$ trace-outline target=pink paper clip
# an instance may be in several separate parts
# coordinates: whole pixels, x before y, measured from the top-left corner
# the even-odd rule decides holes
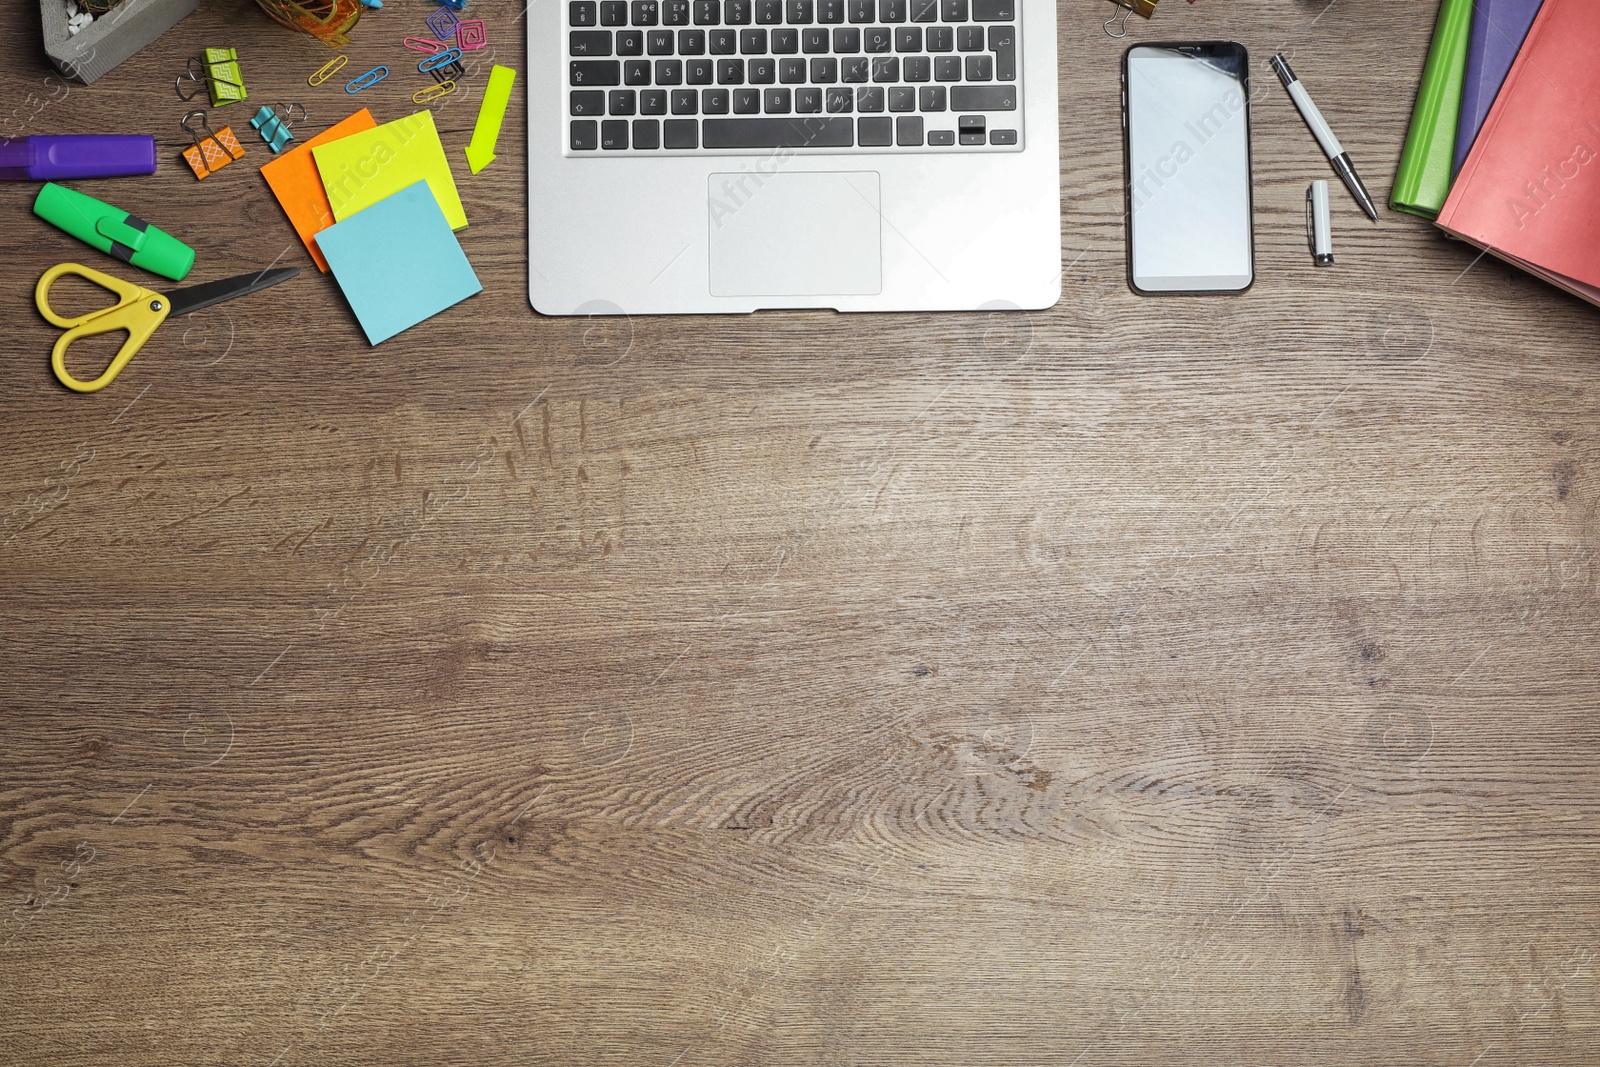
[[[408,49],[429,54],[435,54],[443,50],[444,45],[438,41],[414,37],[406,37],[402,44]]]

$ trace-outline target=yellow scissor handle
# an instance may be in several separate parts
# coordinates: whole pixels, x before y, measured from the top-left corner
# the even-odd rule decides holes
[[[45,319],[66,331],[53,346],[51,363],[54,374],[63,385],[77,392],[95,392],[110,384],[168,316],[171,304],[166,297],[133,283],[127,282],[76,263],[64,263],[48,269],[36,285],[36,306]],[[72,343],[80,338],[113,332],[126,329],[128,337],[105,371],[93,381],[84,382],[72,377],[65,368],[66,353]],[[68,274],[78,276],[115,294],[119,301],[110,307],[69,318],[55,313],[49,305],[49,291],[56,280]]]

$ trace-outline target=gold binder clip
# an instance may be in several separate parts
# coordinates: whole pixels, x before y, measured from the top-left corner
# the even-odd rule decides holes
[[[1152,18],[1158,0],[1112,0],[1121,14],[1120,20],[1115,14],[1104,22],[1103,29],[1108,36],[1118,39],[1126,36],[1128,19],[1135,13],[1146,19]]]

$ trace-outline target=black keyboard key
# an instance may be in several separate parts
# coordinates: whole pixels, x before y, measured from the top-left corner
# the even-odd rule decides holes
[[[660,130],[658,121],[654,119],[634,119],[632,126],[632,133],[633,147],[638,150],[653,150],[660,148]]]
[[[941,112],[946,110],[946,90],[944,86],[936,85],[922,86],[918,91],[919,105],[919,110],[923,112]]]
[[[971,52],[982,51],[984,47],[984,30],[982,26],[971,25],[958,27],[956,36],[957,42],[957,50],[961,52]]]
[[[829,57],[827,58],[818,58],[810,60],[810,82],[822,85],[834,83],[838,80],[837,59]]]
[[[599,4],[599,23],[603,26],[613,27],[626,25],[628,16],[628,5],[626,0],[606,0]]]
[[[848,54],[860,52],[861,31],[853,27],[841,27],[833,30],[833,51],[837,54]]]
[[[747,115],[760,113],[760,90],[750,88],[734,89],[732,95],[732,109],[734,114]]]
[[[628,60],[623,63],[623,84],[631,86],[647,86],[651,84],[651,66],[649,61],[643,60]]]
[[[886,23],[902,23],[906,21],[907,15],[907,0],[879,0],[879,20]]]
[[[783,0],[755,0],[755,22],[760,25],[771,25],[780,24],[783,20]]]
[[[569,63],[570,75],[570,84],[574,86],[615,86],[621,84],[621,64],[615,60],[576,60]]]
[[[604,114],[606,105],[605,92],[601,90],[583,90],[570,93],[570,112],[572,116],[597,116]]]
[[[569,24],[574,27],[592,27],[597,25],[598,17],[597,4],[591,0],[573,0],[569,5]]]
[[[888,117],[858,118],[858,143],[863,147],[889,146],[892,142],[893,130],[893,120]]]
[[[814,0],[788,0],[786,7],[786,21],[791,25],[797,26],[811,24],[814,19]]]
[[[937,21],[938,17],[938,0],[910,0],[910,20],[915,23],[925,23]]]
[[[703,56],[706,52],[706,38],[705,31],[696,29],[678,30],[677,39],[677,46],[678,54],[684,56]]]
[[[892,50],[892,32],[886,27],[873,27],[863,31],[863,50],[868,53],[885,53]]]
[[[822,109],[822,89],[814,87],[803,87],[795,90],[794,100],[795,112],[809,114],[820,113]]]
[[[928,56],[909,56],[904,58],[902,65],[902,76],[906,82],[921,83],[929,81],[931,74],[931,63]]]
[[[885,89],[880,86],[863,86],[857,90],[856,106],[858,111],[864,113],[880,113],[884,111],[885,105]]]
[[[698,145],[698,131],[699,121],[694,119],[668,119],[663,122],[663,146],[668,149],[695,149]]]
[[[691,20],[691,5],[690,0],[664,0],[662,11],[662,24],[677,27],[689,25]]]
[[[897,28],[894,34],[896,52],[904,53],[909,52],[921,52],[923,36],[921,27],[915,26]]]
[[[602,150],[624,150],[628,148],[629,121],[621,119],[616,120],[607,120],[600,123],[600,144]]]
[[[681,60],[657,60],[655,66],[655,84],[665,86],[679,85],[683,83],[683,64]]]
[[[953,29],[948,26],[934,26],[928,28],[926,32],[926,51],[937,53],[943,52],[947,53],[953,51]]]
[[[773,84],[776,80],[776,60],[770,57],[751,58],[747,63],[747,78],[749,83],[754,85]]]
[[[941,0],[941,9],[942,21],[949,23],[957,23],[966,22],[968,17],[968,0]]]
[[[720,22],[721,14],[721,6],[718,0],[695,0],[693,10],[693,21],[696,26],[715,26]]]
[[[950,105],[952,110],[961,111],[1010,111],[1016,109],[1016,85],[1002,84],[983,86],[953,86],[950,91]]]
[[[701,107],[702,113],[707,115],[726,114],[730,111],[730,94],[728,89],[702,89],[701,98]]]
[[[924,119],[918,115],[899,116],[895,121],[896,125],[896,144],[901,147],[918,147],[923,144],[924,136]]]
[[[844,0],[817,0],[817,21],[822,24],[842,24],[845,19],[845,9]]]
[[[916,109],[916,91],[914,87],[906,86],[897,86],[889,89],[888,107],[891,112],[910,112]]]
[[[863,24],[872,22],[876,15],[875,0],[847,0],[849,21],[854,24]]]
[[[989,139],[991,145],[1013,145],[1017,144],[1018,131],[1009,129],[990,130]]]
[[[971,11],[973,22],[1010,22],[1015,20],[1015,0],[972,0]]]
[[[685,83],[689,85],[708,85],[714,82],[714,61],[708,58],[693,58],[684,61]]]
[[[749,25],[752,20],[752,5],[751,0],[725,0],[723,16],[724,23],[728,25]]]
[[[935,58],[934,65],[934,77],[937,82],[958,82],[961,77],[961,57],[953,56],[940,56]]]
[[[770,34],[771,45],[770,50],[775,55],[795,55],[799,50],[799,30],[785,28],[772,30]]]
[[[806,82],[807,65],[805,59],[791,58],[779,60],[779,83],[788,85],[801,84]]]
[[[988,30],[988,41],[989,49],[995,55],[995,78],[1002,81],[1014,81],[1017,76],[1016,53],[1016,32],[1014,26],[991,26]]]
[[[803,52],[807,54],[815,54],[826,53],[829,49],[829,34],[827,30],[819,28],[803,29],[801,36],[801,47]]]
[[[646,35],[647,52],[652,56],[670,55],[674,54],[674,33],[670,30],[651,30]]]
[[[612,51],[612,32],[605,30],[595,30],[591,31],[571,31],[569,38],[569,54],[575,57],[601,57],[610,56]]]
[[[737,52],[737,33],[733,29],[715,29],[708,31],[708,51],[714,55],[731,55]]]
[[[598,149],[599,139],[598,121],[590,119],[572,121],[570,131],[570,146],[572,151],[589,151]]]
[[[938,130],[927,132],[927,144],[930,146],[949,146],[954,144],[955,135],[954,131],[946,130]]]
[[[609,114],[613,116],[631,116],[635,114],[637,109],[637,91],[632,89],[615,89],[608,92],[609,105]]]
[[[658,89],[641,89],[639,93],[639,114],[644,115],[664,115],[667,111],[668,96],[666,90]]]
[[[673,89],[670,94],[671,114],[676,115],[693,115],[697,113],[699,92],[693,89]]]
[[[744,59],[718,59],[717,64],[717,80],[719,85],[740,85],[744,83]]]
[[[887,57],[876,57],[872,59],[872,82],[880,84],[894,83],[900,80],[899,57],[889,56]]]
[[[827,88],[826,93],[826,111],[831,114],[836,113],[847,113],[853,111],[854,99],[854,92],[848,88]]]
[[[763,29],[747,29],[739,31],[740,53],[744,55],[754,55],[758,56],[767,54],[767,31]]]
[[[993,80],[993,66],[992,57],[988,55],[973,55],[965,57],[965,80],[969,82],[988,82]]]
[[[616,54],[620,56],[638,56],[644,53],[644,32],[637,30],[617,31],[615,36],[616,42]]]
[[[771,88],[764,90],[762,102],[764,114],[788,114],[791,109],[791,90],[784,88]]]
[[[633,26],[653,26],[659,23],[659,5],[658,0],[633,0],[631,7],[632,16],[631,21]]]
[[[962,115],[958,120],[958,137],[960,145],[981,145],[986,143],[985,120],[983,116],[971,115]]]
[[[869,80],[870,72],[870,59],[864,55],[859,57],[847,57],[842,60],[841,76],[840,80],[845,83],[864,83]]]
[[[853,121],[848,118],[819,118],[708,119],[704,121],[705,147],[710,148],[826,148],[849,147],[853,145]]]

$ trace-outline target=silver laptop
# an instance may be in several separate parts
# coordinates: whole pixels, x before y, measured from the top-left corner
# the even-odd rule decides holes
[[[767,308],[830,308],[847,312],[1049,307],[1059,298],[1061,271],[1055,10],[1052,0],[538,0],[529,7],[530,302],[542,314],[742,313]]]

